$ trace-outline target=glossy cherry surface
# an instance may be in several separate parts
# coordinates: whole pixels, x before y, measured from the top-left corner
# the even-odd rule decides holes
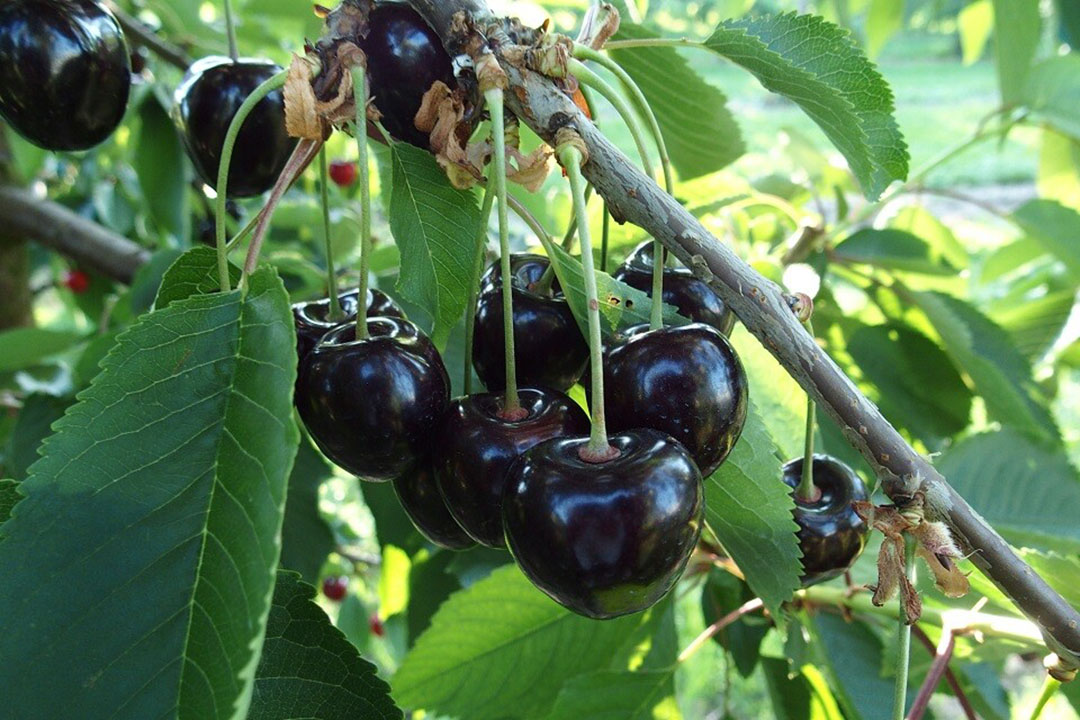
[[[803,586],[809,586],[838,576],[848,569],[862,552],[870,529],[852,508],[853,501],[868,500],[867,488],[859,476],[847,465],[828,455],[814,455],[813,476],[815,485],[821,492],[820,499],[810,502],[795,498],[794,518],[799,526],[798,537],[803,556]],[[796,458],[785,464],[783,470],[783,481],[793,489],[800,483],[803,464],[803,458]]]
[[[507,544],[522,570],[538,588],[572,611],[594,618],[609,618],[646,609],[661,599],[678,579],[701,533],[703,507],[702,478],[686,449],[657,430],[637,430],[610,436],[610,443],[621,451],[617,459],[593,465],[580,459],[579,450],[588,443],[586,438],[554,440],[537,445],[518,459],[508,473],[504,498],[504,519]]]
[[[201,59],[192,65],[175,92],[173,115],[190,158],[203,182],[215,188],[224,141],[230,124],[248,94],[282,69],[275,64],[264,60],[244,58],[235,62],[226,57],[212,56]],[[270,189],[283,169],[297,141],[286,133],[283,93],[277,89],[258,103],[246,120],[233,149],[228,179],[228,197],[248,197],[258,195]]]
[[[515,254],[511,260],[513,283],[514,331],[517,380],[521,387],[547,387],[564,391],[576,383],[584,371],[588,357],[588,348],[567,302],[556,286],[551,296],[529,289],[543,276],[549,261],[542,256],[530,254]],[[473,347],[474,369],[489,391],[498,392],[505,388],[505,363],[502,286],[499,263],[495,262],[483,275],[478,302]]]
[[[389,481],[414,469],[429,452],[431,437],[448,404],[450,383],[444,364],[432,342],[411,322],[396,318],[378,317],[367,319],[370,338],[356,340],[354,323],[346,323],[328,332],[301,363],[296,402],[302,418],[314,440],[327,457],[346,470],[366,480]]]
[[[328,174],[332,182],[341,187],[347,187],[351,185],[356,181],[358,174],[358,169],[356,163],[348,161],[334,161],[329,164]]]
[[[632,328],[623,335],[623,342],[614,344],[605,354],[605,403],[609,430],[618,431],[642,427],[652,428],[671,435],[686,447],[706,478],[725,460],[742,432],[748,409],[748,381],[741,363],[727,339],[711,326],[696,323],[690,325],[649,330],[647,325]]]
[[[664,267],[664,278],[663,301],[677,308],[680,314],[694,321],[709,325],[723,332],[726,312],[724,303],[711,287],[693,275],[689,269],[684,267]],[[638,246],[613,274],[614,278],[647,293],[651,298],[654,243],[650,240]]]
[[[112,134],[124,116],[130,91],[131,77],[129,54],[121,28],[114,17],[101,3],[88,0],[20,0],[0,3],[0,113],[15,130],[32,143],[47,150],[60,151],[86,150],[102,142]]]
[[[417,530],[433,543],[442,547],[453,550],[463,550],[474,546],[475,542],[458,524],[451,515],[436,483],[429,463],[424,462],[411,471],[393,480],[393,487],[401,505]]]
[[[382,122],[391,135],[421,148],[428,149],[428,135],[415,127],[414,118],[421,106],[423,96],[435,81],[441,81],[451,88],[456,87],[451,60],[437,35],[416,11],[407,5],[396,3],[381,3],[374,7],[369,17],[368,34],[360,44],[368,59],[369,91],[374,104],[382,114]]]
[[[328,599],[340,602],[346,597],[349,585],[349,581],[347,577],[339,576],[332,576],[324,579],[322,586],[323,593]]]
[[[572,400],[560,392],[548,389],[521,389],[518,394],[521,406],[529,414],[518,421],[502,418],[503,398],[502,394],[481,394],[462,397],[451,402],[436,439],[433,460],[437,482],[452,515],[471,537],[482,544],[492,547],[505,547],[501,508],[506,471],[517,457],[532,447],[547,440],[582,434],[588,431],[589,421],[584,411]]]
[[[355,321],[357,311],[359,290],[355,289],[339,295],[339,301],[345,316],[341,321],[330,321],[330,300],[326,299],[297,303],[292,306],[297,336],[298,357],[302,359],[310,352],[327,332],[343,322]],[[368,294],[367,314],[368,318],[383,316],[405,319],[405,314],[399,306],[384,293],[376,289],[369,289]]]

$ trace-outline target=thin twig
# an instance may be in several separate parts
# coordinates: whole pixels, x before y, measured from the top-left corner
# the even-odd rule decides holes
[[[978,720],[978,717],[947,661],[943,665],[945,679],[961,707],[967,720]],[[938,650],[925,632],[916,624],[912,629],[913,634],[926,649],[936,660],[939,654]],[[919,703],[919,698],[917,698],[912,708],[912,714]],[[955,636],[951,630],[947,632],[955,643]],[[933,684],[937,686],[937,679]]]
[[[144,47],[165,61],[185,72],[191,64],[191,60],[183,49],[161,38],[151,29],[136,18],[126,12],[111,0],[107,0],[106,4],[109,10],[113,13],[124,32],[125,36],[134,43]]]
[[[942,629],[941,639],[933,654],[933,660],[915,700],[912,704],[907,715],[907,720],[921,720],[936,689],[951,659],[955,646],[955,637],[949,627]]]
[[[695,638],[678,656],[677,663],[682,663],[694,654],[707,642],[728,626],[735,622],[745,615],[754,612],[763,608],[763,601],[759,598],[754,598],[716,621]]]

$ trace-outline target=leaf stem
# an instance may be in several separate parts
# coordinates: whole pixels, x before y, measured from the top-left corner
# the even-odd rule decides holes
[[[895,666],[894,670],[895,680],[892,719],[897,720],[904,720],[906,703],[910,661],[911,637],[911,628],[904,604],[900,601],[897,622],[897,642]],[[914,558],[914,543],[908,539],[905,544],[905,572],[910,580],[914,583],[915,579]]]
[[[478,303],[480,277],[483,271],[484,263],[484,254],[489,220],[495,197],[494,176],[489,179],[485,192],[480,217],[480,224],[474,256],[470,292],[466,313],[464,373],[464,395],[472,394],[473,376],[472,362],[473,358],[473,340],[475,333],[475,316]]]
[[[601,239],[601,257],[600,268],[601,272],[607,272],[607,268],[609,256],[610,222],[611,218],[607,202],[604,200],[603,207],[602,234]]]
[[[501,414],[508,419],[518,417],[522,410],[520,402],[516,372],[513,303],[513,280],[509,239],[507,192],[507,178],[504,103],[503,89],[496,87],[485,91],[484,96],[491,118],[494,143],[494,165],[495,187],[498,204],[498,216],[500,247],[500,272],[501,276],[505,364],[505,389]]]
[[[367,114],[366,110],[368,96],[366,70],[365,66],[355,66],[350,69],[353,82],[356,117],[353,128],[357,144],[361,211],[360,248],[360,272],[356,330],[356,340],[368,339],[367,312],[372,249],[371,226],[371,200],[366,127]]]
[[[645,38],[610,41],[605,44],[604,50],[620,50],[640,48],[666,48],[681,47],[704,48],[705,46],[703,42],[684,37],[682,38]]]
[[[215,223],[216,244],[218,259],[219,282],[223,291],[227,292],[231,290],[228,261],[226,217],[228,176],[234,147],[244,122],[260,101],[272,92],[283,86],[287,76],[287,70],[283,70],[260,84],[244,101],[231,121],[224,141],[219,164],[216,190]]]
[[[810,503],[814,502],[820,498],[820,490],[815,486],[813,478],[815,421],[816,405],[811,395],[807,393],[803,463],[800,482],[794,493],[797,499]],[[807,320],[803,323],[812,338],[814,333],[811,321]]]
[[[1030,720],[1038,720],[1049,701],[1061,686],[1061,682],[1048,675],[1044,683],[1038,700],[1030,716]]]
[[[231,4],[231,0],[223,0],[226,25],[226,29],[229,51],[229,55],[233,62],[237,61],[239,56],[236,38],[236,33],[233,14]]]
[[[606,428],[603,373],[603,348],[599,309],[599,301],[589,224],[585,221],[586,215],[584,188],[584,180],[581,169],[583,158],[580,150],[570,142],[557,149],[559,160],[567,172],[577,214],[583,220],[579,225],[579,232],[587,307],[591,376],[591,436],[582,456],[585,461],[601,461],[612,458],[617,451],[609,444]]]
[[[331,227],[328,185],[329,178],[327,167],[326,149],[324,145],[320,150],[319,156],[320,170],[320,184],[326,259],[329,300],[329,320],[336,322],[342,320],[344,315],[342,311],[338,290],[331,236]]]

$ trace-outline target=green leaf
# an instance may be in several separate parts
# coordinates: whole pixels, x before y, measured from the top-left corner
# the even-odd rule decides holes
[[[713,640],[728,650],[740,677],[749,678],[756,668],[760,659],[760,647],[771,626],[770,622],[759,616],[745,615],[723,629]],[[755,597],[746,582],[728,572],[715,569],[709,573],[701,598],[703,620],[707,625],[711,625],[727,615],[737,610]],[[789,639],[794,634],[789,631]]]
[[[1076,521],[1076,508],[1080,506],[1080,480],[1064,451],[1032,439],[1011,428],[969,437],[943,454],[935,464],[954,488],[997,530],[1012,543],[1060,551],[1080,552],[1080,528]]]
[[[889,720],[892,716],[890,703],[882,702],[882,698],[891,698],[893,690],[893,681],[880,675],[883,664],[883,647],[881,642],[866,625],[846,620],[828,613],[818,613],[813,618],[813,631],[825,660],[825,670],[832,680],[831,684],[837,691],[836,695],[848,718],[867,720]]]
[[[956,237],[950,228],[921,206],[912,205],[900,209],[889,221],[890,227],[909,232],[925,241],[930,246],[931,257],[940,258],[957,269],[967,268],[970,264],[970,257],[968,251]]]
[[[381,618],[386,619],[392,616],[403,612],[408,608],[409,600],[409,575],[411,567],[411,563],[409,555],[401,549],[392,545],[384,545],[382,549],[382,560],[378,585],[379,613]]]
[[[595,274],[600,305],[601,330],[606,339],[616,331],[630,326],[650,323],[652,299],[645,293],[616,280],[606,273],[597,270]],[[549,249],[554,252],[549,256],[558,281],[583,334],[587,337],[588,329],[586,293],[584,287],[584,270],[580,259],[574,257],[554,243]],[[664,304],[664,321],[666,325],[683,325],[690,321],[679,315],[673,306]]]
[[[514,565],[497,569],[487,578],[451,596],[436,613],[430,626],[407,656],[394,678],[394,697],[402,707],[477,720],[504,718],[509,707],[520,717],[542,716],[553,705],[559,690],[568,679],[609,664],[625,640],[649,615],[641,614],[597,622],[571,613],[535,589]]]
[[[792,678],[788,675],[788,660],[764,657],[761,661],[774,715],[779,720],[843,720],[843,716],[824,679],[816,668],[810,665],[804,665],[799,673]]]
[[[672,48],[635,48],[611,51],[611,55],[630,75],[641,89],[656,116],[672,162],[681,180],[690,180],[720,170],[744,154],[745,147],[738,124],[727,107],[725,95],[694,72],[687,61]],[[624,18],[614,40],[660,37],[651,27],[634,24]]]
[[[357,650],[333,624],[322,609],[314,602],[315,588],[301,581],[298,575],[287,572],[278,572],[262,653],[257,670],[249,720],[290,720],[296,718],[349,718],[359,720],[393,720],[404,716],[390,698],[388,685],[376,676],[376,667],[363,659]]]
[[[20,661],[0,664],[5,707],[18,717],[245,717],[275,578],[287,479],[298,439],[290,402],[295,378],[294,332],[287,294],[271,269],[251,276],[248,291],[193,297],[145,317],[120,337],[98,376],[59,423],[21,489],[25,496],[0,532],[0,616],[5,617],[5,632],[0,635],[0,656]]]
[[[9,372],[29,368],[52,356],[68,350],[82,338],[78,333],[34,328],[18,328],[0,332],[0,373]]]
[[[155,302],[156,310],[162,310],[174,302],[186,299],[192,296],[217,292],[220,288],[216,251],[212,248],[201,246],[191,249],[175,261],[163,275]],[[230,276],[235,288],[241,276],[240,269],[230,264]]]
[[[1038,361],[1053,345],[1062,332],[1071,316],[1076,297],[1075,290],[1069,289],[1020,303],[1013,303],[993,313],[993,319],[1009,333],[1018,350],[1032,362]]]
[[[8,479],[0,480],[0,526],[9,519],[16,504],[23,498],[19,490],[19,483],[14,480]]]
[[[851,262],[870,264],[888,269],[933,275],[952,276],[957,274],[957,269],[953,267],[922,238],[902,230],[888,229],[864,229],[856,232],[835,247],[835,251],[841,259]]]
[[[1047,200],[1054,200],[1080,212],[1080,139],[1062,134],[1050,128],[1043,128],[1037,183],[1039,195]]]
[[[299,572],[306,582],[314,584],[318,581],[320,570],[327,556],[335,547],[334,536],[319,511],[319,488],[332,474],[331,468],[325,459],[312,446],[307,438],[301,440],[289,481],[282,535],[281,567]]]
[[[1080,45],[1080,5],[1070,0],[1056,0],[1055,4],[1061,27],[1060,26],[1062,40],[1070,44],[1074,49]]]
[[[551,713],[547,716],[545,720],[578,720],[585,717],[591,720],[681,720],[682,716],[675,696],[674,677],[674,668],[667,670],[639,672],[619,671],[604,671],[586,674],[571,679],[562,689]]]
[[[978,61],[984,54],[986,45],[993,31],[994,17],[994,12],[991,0],[976,0],[962,8],[957,17],[959,38],[961,45],[964,65],[971,65]]]
[[[393,143],[390,154],[393,169],[389,205],[390,228],[401,253],[401,274],[396,288],[408,300],[429,310],[434,323],[432,339],[441,349],[466,306],[472,279],[472,259],[480,222],[480,212],[473,194],[453,188],[431,154],[405,143]]]
[[[738,325],[730,338],[747,373],[752,400],[771,437],[785,458],[801,456],[804,446],[806,401],[804,392],[799,385],[753,335]]]
[[[1024,89],[1038,45],[1041,31],[1041,22],[1038,3],[1027,0],[992,0],[994,10],[995,42],[998,74],[1003,103],[1007,105],[1023,100]]]
[[[867,17],[865,29],[867,40],[867,53],[869,57],[876,58],[889,39],[902,27],[904,16],[905,4],[904,0],[870,0],[870,5]]]
[[[1045,552],[1031,548],[1022,548],[1016,551],[1021,559],[1026,563],[1073,607],[1080,607],[1080,559],[1074,556],[1061,554],[1053,551]],[[1009,608],[1013,603],[981,573],[973,573],[970,578],[973,588],[991,599],[1004,608]]]
[[[947,353],[958,367],[969,376],[977,392],[984,398],[989,412],[998,421],[1053,442],[1059,442],[1058,430],[1033,379],[1030,365],[1013,344],[1007,333],[972,306],[956,298],[937,292],[918,292],[911,295],[922,309],[940,336]]]
[[[1080,244],[1076,241],[1080,234],[1080,213],[1055,201],[1049,200],[1032,200],[1019,208],[1013,215],[1014,221],[1027,233],[1041,244],[1045,250],[1051,253],[1065,264],[1074,283],[1080,283]]]
[[[846,31],[816,16],[785,14],[723,21],[706,42],[706,46],[750,71],[766,89],[784,96],[798,104],[821,128],[846,159],[868,198],[875,201],[891,183],[907,177],[909,157],[907,147],[893,117],[894,108],[892,91],[876,69],[862,54]]]
[[[793,518],[794,504],[788,486],[782,482],[782,471],[775,444],[767,431],[755,405],[751,403],[750,411],[741,437],[727,460],[706,482],[706,516],[710,526],[742,572],[751,588],[778,622],[782,619],[781,604],[791,598],[800,585],[801,567],[796,525]]]
[[[168,113],[152,94],[142,103],[139,112],[141,123],[132,164],[138,176],[144,199],[150,214],[159,227],[181,242],[190,237],[190,212],[188,207],[187,176],[184,152],[177,131]]]
[[[879,395],[878,405],[886,417],[904,427],[931,446],[964,430],[969,423],[972,401],[972,394],[943,350],[923,334],[909,327],[897,325],[862,326],[848,337],[847,349],[859,367],[865,379],[873,384]]]
[[[51,433],[51,426],[64,415],[65,410],[74,402],[72,398],[36,393],[26,397],[10,439],[9,468],[14,478],[21,481],[27,477],[28,470],[39,457],[38,451],[41,444]]]

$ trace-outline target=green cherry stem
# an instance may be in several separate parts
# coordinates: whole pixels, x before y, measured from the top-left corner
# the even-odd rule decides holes
[[[239,56],[236,38],[236,33],[233,14],[231,4],[231,0],[223,0],[226,25],[226,29],[229,51],[229,55],[233,62],[237,61]]]
[[[337,322],[343,319],[344,315],[341,307],[338,290],[331,235],[331,226],[328,188],[329,180],[325,145],[319,151],[321,200],[322,206],[328,288],[330,305],[329,310],[329,320]]]
[[[592,425],[590,439],[580,455],[587,462],[602,462],[612,458],[619,452],[608,442],[604,398],[602,338],[599,309],[599,301],[590,231],[586,213],[584,190],[585,183],[581,169],[583,158],[581,151],[570,141],[559,144],[557,154],[560,162],[566,170],[571,186],[576,212],[582,221],[579,225],[579,233],[587,307],[591,372]]]
[[[228,256],[226,218],[228,176],[234,147],[243,123],[261,100],[284,85],[288,71],[283,70],[262,83],[246,98],[231,121],[224,140],[218,172],[216,191],[215,224],[219,279],[222,290],[228,292],[231,288],[228,264]]]
[[[471,279],[470,293],[466,311],[464,374],[464,395],[472,394],[473,376],[473,349],[472,345],[475,332],[475,316],[478,304],[479,284],[484,265],[484,252],[486,244],[488,225],[496,193],[494,188],[495,178],[491,177],[485,191],[480,217],[480,224],[475,249]]]
[[[1037,702],[1030,716],[1030,720],[1039,720],[1043,711],[1050,700],[1061,686],[1061,682],[1048,675],[1043,685]]]
[[[606,200],[603,204],[603,213],[601,243],[601,261],[600,268],[601,272],[607,272],[607,268],[609,256],[610,224],[611,217]]]
[[[896,658],[894,672],[895,680],[892,719],[897,720],[904,720],[906,706],[910,659],[911,640],[912,630],[903,602],[899,602],[899,611],[897,621],[897,639]],[[911,582],[915,583],[914,543],[910,540],[905,541],[905,572]]]
[[[537,238],[546,249],[552,247],[554,243],[553,239],[536,217],[516,198],[511,195],[508,198],[508,205],[529,228],[537,237]]]
[[[795,498],[810,503],[820,499],[820,490],[815,486],[813,478],[814,444],[816,404],[811,396],[807,394],[803,464],[800,482],[795,491]],[[814,333],[811,321],[807,320],[803,323],[812,338]]]
[[[357,144],[361,210],[360,247],[360,274],[356,331],[356,340],[363,340],[369,337],[367,322],[367,302],[371,264],[372,245],[371,230],[371,201],[366,128],[367,114],[366,110],[368,95],[366,72],[366,66],[353,66],[350,71],[353,82],[356,111],[356,118],[353,129]]]
[[[514,335],[513,290],[509,235],[508,204],[504,104],[503,89],[496,87],[485,91],[484,96],[491,118],[494,143],[494,165],[495,187],[498,204],[498,211],[500,250],[500,270],[502,286],[502,302],[504,330],[505,369],[505,390],[501,414],[508,419],[519,419],[522,412],[518,391]]]

